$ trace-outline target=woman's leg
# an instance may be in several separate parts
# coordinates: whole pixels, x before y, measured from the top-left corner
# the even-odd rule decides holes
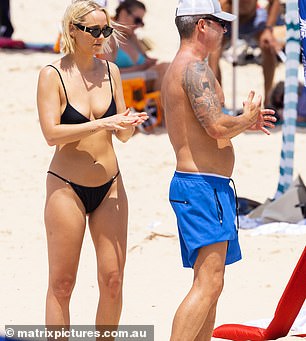
[[[126,256],[127,223],[128,217],[128,207],[126,195],[120,174],[112,185],[111,189],[98,208],[89,216],[89,225],[93,242],[95,246],[97,261],[98,280],[100,295],[97,311],[96,322],[97,325],[118,325],[121,313],[122,305],[122,285],[124,268]]]
[[[81,248],[86,224],[84,208],[76,194],[69,185],[51,175],[48,175],[47,184],[47,196],[45,210],[45,223],[47,236],[49,268],[49,284],[46,303],[46,325],[70,325],[69,306],[71,295],[75,282]]]

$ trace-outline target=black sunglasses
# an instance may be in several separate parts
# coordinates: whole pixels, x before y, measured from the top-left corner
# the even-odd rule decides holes
[[[90,28],[77,23],[78,24],[74,24],[77,28],[85,32],[87,32],[91,34],[94,38],[99,38],[102,33],[104,38],[105,38],[109,37],[112,33],[113,32],[113,28],[107,25],[104,25],[102,29],[98,27],[96,28]]]
[[[132,16],[134,20],[134,24],[140,26],[144,26],[144,23],[142,18],[137,16],[133,16],[135,15],[128,9],[126,9],[127,13],[131,16]]]
[[[207,20],[208,20],[218,23],[223,29],[224,30],[228,29],[227,28],[227,26],[226,21],[225,21],[214,16],[209,16],[209,15],[207,16],[203,16],[202,19]]]

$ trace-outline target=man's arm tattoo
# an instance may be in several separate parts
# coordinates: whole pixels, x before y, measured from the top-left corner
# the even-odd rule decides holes
[[[215,87],[215,77],[212,72],[209,68],[206,62],[197,62],[188,65],[185,71],[183,79],[183,87],[189,99],[195,115],[203,127],[208,126],[210,121],[215,121],[220,114],[221,108],[220,102],[216,94]]]

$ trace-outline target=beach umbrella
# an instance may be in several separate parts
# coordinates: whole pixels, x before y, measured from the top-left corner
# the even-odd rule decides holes
[[[296,125],[298,94],[298,73],[300,50],[299,16],[298,9],[298,0],[286,0],[286,45],[285,49],[287,57],[285,67],[286,71],[285,82],[284,109],[284,123],[282,127],[282,145],[279,175],[279,181],[275,198],[280,197],[289,187],[292,182],[293,174],[294,148]]]

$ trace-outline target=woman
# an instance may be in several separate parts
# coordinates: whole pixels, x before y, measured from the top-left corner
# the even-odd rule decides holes
[[[120,3],[116,10],[114,21],[119,24],[120,29],[124,37],[121,41],[118,49],[113,48],[113,53],[110,59],[116,63],[119,68],[121,73],[128,73],[142,71],[150,71],[150,73],[154,75],[154,82],[147,82],[148,91],[153,91],[161,89],[162,78],[166,71],[169,65],[168,63],[157,63],[157,59],[151,58],[147,56],[142,46],[135,33],[136,29],[144,26],[143,18],[146,12],[146,7],[141,1],[135,0],[125,0]]]
[[[112,143],[112,132],[123,142],[127,141],[133,134],[135,126],[144,122],[147,118],[146,113],[131,114],[125,107],[119,71],[116,65],[96,58],[95,54],[108,49],[108,41],[113,31],[107,11],[93,0],[75,0],[66,10],[63,21],[63,58],[43,68],[39,75],[37,100],[41,127],[47,143],[56,148],[47,176],[47,193],[45,209],[45,222],[47,235],[49,266],[49,283],[46,306],[46,325],[70,325],[69,304],[76,277],[87,215],[91,236],[96,250],[100,296],[96,318],[96,325],[118,325],[122,304],[122,283],[125,260],[128,211],[127,199]]]

